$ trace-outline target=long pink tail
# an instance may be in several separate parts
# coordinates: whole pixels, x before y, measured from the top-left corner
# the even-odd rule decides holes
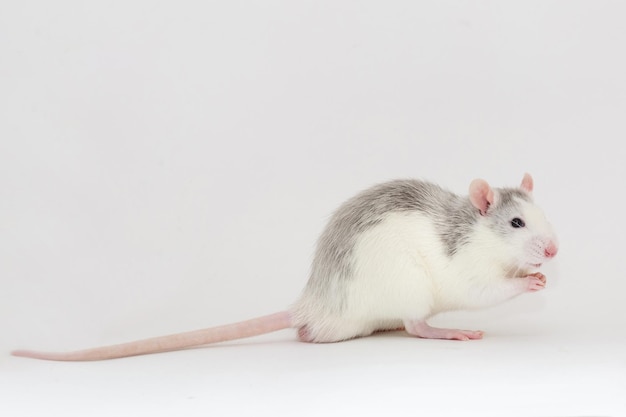
[[[89,361],[110,359],[147,354],[171,351],[197,346],[255,336],[272,332],[292,327],[289,313],[285,311],[270,315],[232,324],[205,329],[158,337],[121,344],[63,353],[43,352],[20,350],[12,352],[14,356],[57,361]]]

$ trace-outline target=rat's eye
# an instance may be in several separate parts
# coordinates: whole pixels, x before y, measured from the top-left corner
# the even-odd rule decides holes
[[[523,220],[519,218],[515,218],[511,220],[511,226],[515,228],[521,228],[525,226],[525,224]]]

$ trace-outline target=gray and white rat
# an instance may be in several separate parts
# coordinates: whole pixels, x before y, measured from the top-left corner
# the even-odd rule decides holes
[[[116,345],[65,353],[14,351],[15,356],[64,361],[98,360],[169,351],[258,335],[287,328],[296,328],[299,340],[307,342],[336,342],[368,335],[378,331],[404,328],[408,334],[423,338],[467,340],[482,338],[484,332],[430,327],[426,320],[439,312],[491,306],[526,292],[538,291],[545,287],[546,277],[535,270],[558,253],[558,244],[554,231],[532,198],[533,179],[526,173],[519,188],[493,188],[480,178],[471,182],[468,196],[459,196],[431,183],[415,180],[396,180],[375,186],[362,192],[341,205],[331,218],[319,240],[309,280],[300,298],[286,311],[233,324]]]

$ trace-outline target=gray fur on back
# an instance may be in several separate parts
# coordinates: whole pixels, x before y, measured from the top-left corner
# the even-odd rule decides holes
[[[416,180],[396,180],[375,186],[362,192],[346,202],[335,212],[318,242],[317,250],[312,266],[310,284],[327,287],[327,281],[333,279],[345,280],[351,277],[351,254],[358,236],[366,230],[381,222],[384,216],[391,212],[399,212],[418,211],[431,218],[435,225],[446,248],[447,253],[451,256],[466,242],[473,225],[479,215],[468,199],[461,197],[434,184]]]

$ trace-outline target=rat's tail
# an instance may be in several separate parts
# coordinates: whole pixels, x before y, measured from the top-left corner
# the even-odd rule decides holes
[[[110,359],[177,350],[214,343],[260,335],[292,327],[289,312],[285,311],[270,315],[232,324],[199,330],[148,339],[122,344],[64,353],[51,353],[20,350],[12,352],[13,356],[59,361],[88,361]]]

